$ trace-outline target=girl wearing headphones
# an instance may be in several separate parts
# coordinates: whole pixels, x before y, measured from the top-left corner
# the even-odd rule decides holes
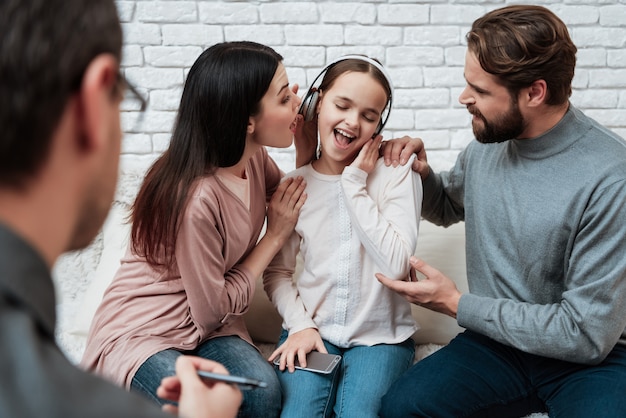
[[[231,374],[242,375],[266,382],[268,387],[244,392],[239,416],[278,417],[281,403],[280,386],[273,369],[253,345],[242,316],[248,309],[257,279],[292,232],[300,209],[306,198],[303,179],[294,177],[280,184],[282,174],[264,147],[289,147],[292,143],[300,101],[296,86],[291,90],[281,56],[269,47],[250,42],[231,42],[214,45],[201,54],[189,71],[169,147],[149,170],[133,206],[131,240],[126,254],[94,317],[82,365],[160,403],[156,390],[162,378],[175,374],[175,360],[184,353],[219,361]],[[259,239],[267,213],[267,230]]]
[[[415,251],[421,208],[422,191],[420,178],[411,169],[411,164],[388,168],[379,157],[380,133],[391,109],[392,83],[384,68],[377,61],[361,56],[346,56],[332,63],[317,78],[323,77],[319,87],[312,87],[304,99],[301,111],[306,120],[316,120],[319,138],[319,151],[316,159],[287,176],[303,176],[307,183],[307,198],[291,238],[274,259],[264,274],[264,287],[283,319],[283,330],[278,347],[268,360],[280,359],[277,371],[283,390],[283,417],[377,417],[382,397],[392,382],[413,363],[414,345],[411,336],[417,328],[408,301],[378,283],[374,273],[386,270],[394,279],[403,280],[409,275],[409,258]],[[341,363],[330,374],[324,374],[295,369],[295,362],[306,363],[306,354],[314,350],[342,355]],[[303,271],[294,277],[298,252],[303,260]]]

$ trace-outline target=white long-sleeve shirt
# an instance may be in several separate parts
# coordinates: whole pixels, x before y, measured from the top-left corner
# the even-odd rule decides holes
[[[381,285],[374,274],[380,272],[393,279],[405,279],[409,272],[409,258],[416,248],[422,199],[422,187],[420,177],[411,170],[411,163],[397,167],[387,167],[380,158],[370,175],[355,167],[346,167],[341,175],[326,175],[316,172],[310,164],[287,175],[294,177],[300,175],[306,179],[307,200],[301,211],[294,234],[264,273],[264,287],[269,297],[283,318],[283,326],[291,334],[307,328],[317,328],[323,339],[341,347],[403,342],[418,328],[411,314],[410,304],[402,297]],[[294,273],[298,251],[303,259],[303,271],[295,278]]]

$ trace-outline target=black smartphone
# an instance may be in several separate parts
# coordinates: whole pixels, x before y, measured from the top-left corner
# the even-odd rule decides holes
[[[296,357],[295,366],[298,369],[310,371],[325,374],[330,374],[341,361],[341,356],[333,354],[321,353],[317,351],[312,351],[307,354],[306,361],[306,367],[301,366]],[[273,360],[274,365],[278,366],[280,362],[280,356]]]

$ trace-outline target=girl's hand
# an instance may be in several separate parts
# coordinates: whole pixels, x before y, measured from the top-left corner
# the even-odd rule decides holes
[[[178,407],[168,404],[163,406],[163,410],[187,418],[235,418],[242,401],[242,394],[236,385],[220,382],[203,381],[197,374],[198,370],[224,374],[229,373],[220,363],[194,356],[180,356],[176,362],[176,375],[164,378],[157,390],[157,396],[178,403]]]
[[[279,370],[284,371],[286,367],[292,374],[295,370],[295,360],[297,355],[298,362],[303,366],[306,366],[306,354],[314,350],[318,351],[322,353],[327,353],[321,337],[317,329],[313,328],[307,328],[289,336],[282,345],[275,350],[268,359],[271,363],[276,358],[280,356]]]
[[[300,176],[296,178],[286,178],[278,187],[271,199],[267,212],[267,228],[266,235],[277,239],[280,244],[284,243],[293,231],[297,222],[300,210],[306,200],[307,194],[304,192],[306,184],[305,180]]]
[[[379,148],[382,141],[382,135],[377,135],[376,137],[369,141],[365,143],[363,147],[359,152],[357,156],[350,166],[353,166],[359,168],[369,174],[372,172],[379,157]]]

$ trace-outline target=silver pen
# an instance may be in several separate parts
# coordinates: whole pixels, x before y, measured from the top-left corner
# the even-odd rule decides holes
[[[199,376],[203,379],[225,382],[226,383],[237,384],[241,390],[245,390],[257,388],[263,388],[267,387],[267,383],[259,380],[245,377],[235,376],[222,374],[203,371],[199,370],[197,372]]]

